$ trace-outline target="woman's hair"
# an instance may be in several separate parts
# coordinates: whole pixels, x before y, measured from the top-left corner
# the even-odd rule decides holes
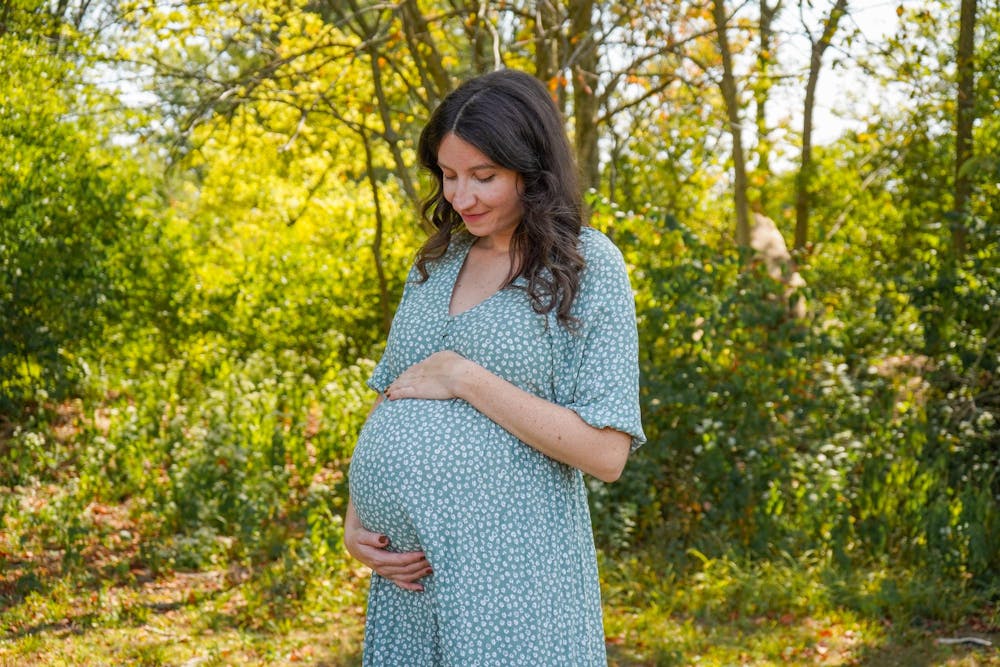
[[[555,310],[559,322],[566,326],[576,324],[570,310],[578,289],[584,262],[577,245],[584,217],[575,164],[560,113],[545,86],[529,74],[512,70],[500,70],[469,79],[447,96],[432,114],[419,139],[418,156],[420,164],[434,175],[434,192],[422,203],[421,214],[436,229],[418,253],[416,264],[422,281],[428,278],[427,263],[440,258],[448,249],[452,235],[464,227],[461,217],[444,197],[442,171],[438,164],[438,150],[444,138],[450,133],[472,145],[497,165],[518,172],[523,183],[520,194],[524,213],[511,241],[512,269],[505,288],[521,275],[527,280],[527,292],[537,313],[547,313]]]

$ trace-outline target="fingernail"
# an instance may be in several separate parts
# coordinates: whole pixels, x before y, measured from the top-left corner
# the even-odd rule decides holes
[[[384,535],[379,538],[379,543],[383,545],[387,545],[388,543],[388,538]]]
[[[425,571],[425,575],[429,575],[433,574],[433,570],[431,568],[427,568]]]

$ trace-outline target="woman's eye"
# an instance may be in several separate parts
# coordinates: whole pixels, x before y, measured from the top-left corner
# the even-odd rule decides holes
[[[453,181],[457,179],[458,178],[454,175],[443,174],[443,179],[446,181]]]
[[[476,177],[476,180],[481,183],[488,183],[492,181],[494,179],[495,175],[491,175],[483,177]]]

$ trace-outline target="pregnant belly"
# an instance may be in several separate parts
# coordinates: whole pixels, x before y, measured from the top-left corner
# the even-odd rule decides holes
[[[428,533],[445,533],[452,522],[467,521],[470,515],[497,507],[508,490],[512,459],[524,445],[464,401],[458,400],[420,400],[383,401],[364,425],[354,452],[349,472],[351,498],[362,524],[368,529],[388,535],[393,549],[403,551],[424,548]]]

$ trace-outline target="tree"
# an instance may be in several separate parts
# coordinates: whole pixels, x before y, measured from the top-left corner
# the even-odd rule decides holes
[[[814,167],[812,157],[813,116],[815,105],[815,96],[823,55],[830,45],[842,18],[846,13],[848,4],[846,0],[837,0],[824,20],[821,34],[817,37],[809,36],[811,46],[809,66],[803,108],[802,147],[798,176],[796,180],[796,221],[794,246],[796,250],[805,247],[808,239],[811,193]]]
[[[775,38],[775,22],[783,7],[782,0],[775,0],[774,5],[768,5],[767,0],[760,0],[758,21],[759,47],[757,54],[757,68],[756,77],[752,87],[755,108],[756,142],[755,152],[757,161],[755,171],[757,184],[761,191],[759,198],[765,202],[770,198],[765,193],[770,189],[766,185],[771,175],[771,152],[773,148],[770,137],[771,131],[767,111],[770,93],[774,82],[772,72],[774,68],[777,45]]]
[[[969,199],[972,187],[972,179],[966,167],[973,154],[973,126],[975,119],[975,48],[976,0],[962,0],[961,4],[957,50],[957,73],[956,128],[955,189],[954,207],[957,219],[953,225],[952,236],[952,251],[956,259],[961,259],[965,252],[966,236],[965,227]]]
[[[266,91],[265,80],[282,81],[281,89],[298,91],[280,98],[297,109],[305,122],[322,112],[345,124],[362,124],[366,135],[390,148],[393,170],[411,201],[417,203],[411,149],[425,117],[452,87],[470,74],[504,65],[529,70],[547,85],[569,119],[584,188],[599,187],[601,175],[600,139],[630,115],[639,116],[656,108],[662,92],[679,77],[669,63],[673,54],[702,35],[690,26],[685,3],[649,2],[637,7],[593,0],[573,0],[566,3],[503,2],[495,5],[461,0],[422,2],[411,0],[390,5],[360,0],[341,2],[318,0],[291,10],[249,6],[222,18],[223,7],[214,3],[201,4],[185,14],[154,10],[132,21],[133,36],[138,43],[154,30],[158,38],[135,51],[135,63],[157,73],[153,90],[177,116],[178,146],[188,152],[190,131],[212,114],[230,115],[235,105],[258,103]],[[367,73],[344,87],[342,76],[327,84],[317,78],[318,70],[338,65],[355,73],[363,61]],[[185,39],[198,33],[214,36],[208,40]],[[319,24],[303,20],[304,13],[321,18]],[[306,35],[295,31],[307,23],[312,28]]]
[[[106,323],[121,316],[124,267],[119,259],[144,227],[143,196],[149,193],[149,183],[135,169],[117,164],[120,152],[102,142],[105,133],[97,121],[106,101],[80,78],[86,41],[51,40],[51,34],[63,35],[62,22],[84,20],[78,15],[66,18],[67,5],[53,7],[41,4],[17,9],[6,3],[0,11],[0,152],[5,157],[0,163],[0,357],[0,410],[14,409],[23,402],[69,393],[85,367],[77,362],[84,348],[98,338]]]
[[[743,144],[743,130],[740,115],[742,104],[739,98],[735,77],[732,52],[727,31],[729,19],[724,0],[713,0],[712,9],[717,35],[717,42],[722,64],[722,73],[720,83],[732,144],[732,156],[734,167],[734,178],[733,187],[736,212],[736,228],[735,239],[737,246],[744,248],[749,247],[750,235],[749,206],[747,196],[747,175],[746,160]]]

